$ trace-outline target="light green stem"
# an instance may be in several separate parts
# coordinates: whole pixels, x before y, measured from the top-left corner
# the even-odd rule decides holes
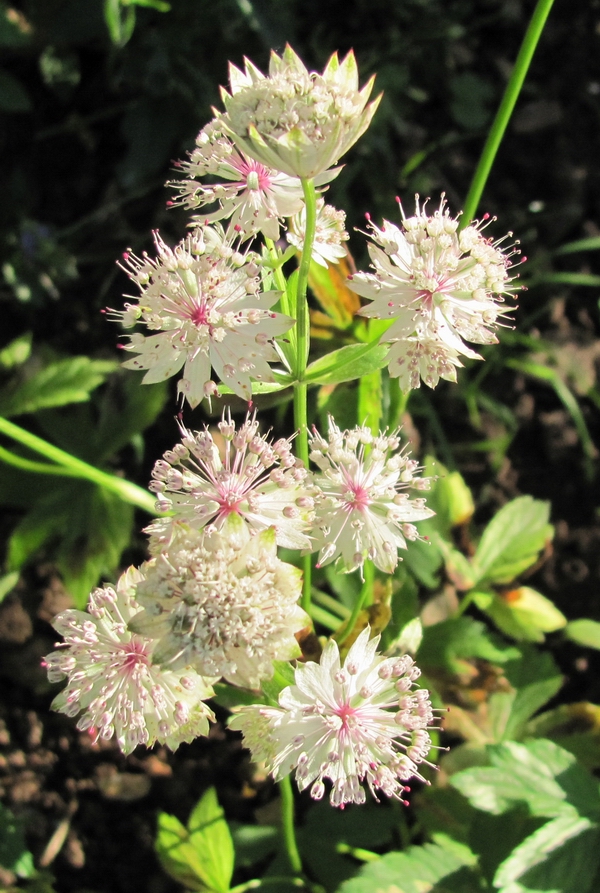
[[[296,840],[294,820],[294,799],[293,792],[289,775],[283,778],[279,783],[281,798],[282,826],[284,843],[289,863],[294,874],[298,875],[302,875],[302,863]]]
[[[464,205],[460,224],[460,228],[467,226],[474,217],[491,169],[529,68],[535,50],[554,0],[538,0],[497,113],[487,138]]]
[[[307,385],[304,381],[310,345],[309,314],[307,300],[307,289],[310,264],[316,229],[316,193],[313,179],[302,179],[306,215],[304,240],[298,275],[295,305],[296,331],[296,351],[293,370],[296,382],[294,389],[294,424],[298,433],[296,443],[297,454],[307,467],[309,459],[307,404]],[[303,591],[301,604],[305,611],[309,612],[311,603],[311,589],[312,567],[311,558],[308,554],[303,560]]]
[[[374,579],[374,567],[372,561],[365,561],[363,568],[363,573],[364,577],[361,591],[353,608],[349,618],[339,633],[338,632],[334,637],[340,646],[348,637],[354,628],[361,611],[363,610],[364,606],[372,602]]]
[[[30,462],[7,451],[3,450],[0,458],[29,471],[74,477],[87,480],[115,493],[124,501],[140,508],[152,515],[156,516],[155,497],[133,483],[105,472],[64,451],[0,416],[0,432],[57,464],[47,468],[41,463]]]

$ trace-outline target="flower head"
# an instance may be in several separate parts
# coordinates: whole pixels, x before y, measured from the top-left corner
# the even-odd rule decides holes
[[[413,778],[423,780],[418,766],[425,761],[432,744],[426,728],[435,720],[427,690],[413,690],[420,672],[409,656],[386,658],[376,652],[379,636],[369,641],[370,631],[368,626],[351,646],[342,668],[337,643],[332,638],[326,645],[319,664],[311,662],[298,666],[295,672],[295,684],[284,689],[279,696],[279,709],[255,705],[241,708],[229,723],[231,727],[242,731],[255,759],[264,761],[277,781],[294,771],[300,791],[310,786],[312,798],[321,799],[325,791],[324,779],[331,781],[330,804],[343,808],[347,803],[365,803],[364,781],[375,797],[378,791],[402,801],[407,781]]]
[[[316,231],[312,251],[312,260],[324,267],[338,262],[340,258],[345,257],[347,252],[343,243],[349,239],[348,234],[345,230],[345,212],[336,210],[333,206],[325,204],[323,199],[319,199],[317,205]],[[290,222],[290,228],[286,234],[287,241],[301,252],[303,248],[306,223],[306,209],[304,207]]]
[[[350,51],[340,64],[336,53],[332,56],[322,74],[308,71],[291,47],[287,46],[282,56],[272,53],[267,78],[247,59],[244,72],[230,65],[230,91],[221,90],[226,111],[223,122],[233,140],[247,154],[266,165],[292,176],[312,178],[326,171],[352,146],[368,127],[380,99],[367,104],[373,85],[372,78],[360,92],[358,88],[358,74],[354,55]]]
[[[145,255],[140,258],[128,252],[123,268],[140,289],[138,304],[125,304],[125,311],[112,311],[125,327],[131,327],[139,321],[160,334],[147,335],[134,333],[124,348],[139,355],[123,364],[127,368],[148,370],[143,380],[147,383],[161,381],[184,369],[178,388],[192,407],[219,391],[211,376],[211,370],[240,397],[250,400],[252,392],[252,380],[273,381],[269,362],[280,359],[272,341],[293,326],[293,319],[270,310],[280,295],[275,291],[261,292],[255,254],[237,252],[220,229],[203,226],[171,250],[155,232],[155,241],[158,257],[154,260]]]
[[[190,210],[218,204],[220,208],[192,219],[195,225],[229,219],[229,231],[235,231],[246,239],[260,232],[274,241],[279,238],[281,219],[291,217],[299,213],[304,205],[303,187],[299,179],[268,167],[241,151],[227,135],[221,118],[216,117],[200,131],[189,161],[176,163],[183,175],[182,179],[170,182],[179,192],[178,203]],[[340,173],[338,168],[325,173],[316,179],[316,186],[322,186]],[[201,183],[197,180],[208,175],[221,178],[219,183]]]
[[[175,530],[171,543],[144,566],[145,580],[139,585],[137,597],[145,609],[131,621],[131,630],[158,639],[154,652],[154,661],[173,670],[190,665],[203,675],[223,677],[232,684],[254,688],[273,673],[272,661],[293,659],[301,653],[294,635],[311,621],[297,603],[301,588],[301,571],[276,558],[275,531],[271,528],[248,539],[239,516],[232,515],[219,533],[213,527],[202,534],[182,524]]]
[[[437,211],[427,214],[425,204],[421,208],[417,195],[416,214],[412,217],[403,217],[401,228],[387,221],[379,228],[371,224],[373,244],[368,245],[374,273],[359,272],[353,275],[348,287],[372,302],[360,311],[362,315],[392,322],[383,339],[392,342],[389,357],[390,375],[398,378],[403,391],[419,387],[421,378],[433,388],[441,378],[456,380],[456,367],[462,366],[459,357],[482,358],[462,340],[491,345],[497,341],[493,329],[506,311],[502,310],[503,295],[514,291],[509,276],[510,257],[499,248],[502,239],[495,243],[483,236],[481,223],[477,222],[458,232],[458,220],[450,216],[443,196]]]
[[[260,531],[273,526],[278,545],[294,549],[310,549],[311,542],[305,532],[312,514],[313,500],[305,483],[308,474],[301,461],[293,456],[290,441],[283,438],[274,443],[258,433],[256,413],[249,415],[237,430],[229,414],[224,415],[218,426],[222,441],[223,457],[208,428],[193,434],[181,424],[182,442],[166,453],[154,466],[150,489],[159,495],[159,511],[174,512],[173,517],[157,520],[148,528],[151,533],[168,537],[174,525],[182,521],[198,530],[210,524],[219,529],[232,514],[239,516],[251,532]]]
[[[131,633],[127,624],[141,609],[133,596],[143,577],[138,570],[131,568],[119,578],[116,588],[109,586],[97,589],[91,594],[87,613],[76,610],[65,610],[54,619],[53,626],[64,638],[63,647],[45,657],[50,682],[58,682],[66,676],[69,684],[52,701],[52,708],[73,717],[82,712],[77,728],[94,732],[96,738],[111,739],[114,735],[122,751],[128,754],[140,743],[150,747],[156,742],[164,743],[174,750],[182,743],[207,734],[209,721],[214,719],[213,713],[203,701],[214,694],[209,679],[204,678],[188,667],[176,673],[153,663],[154,642],[146,636]]]
[[[418,464],[406,451],[397,452],[400,444],[398,433],[373,435],[369,429],[360,426],[342,433],[330,417],[328,440],[315,431],[310,440],[310,458],[319,468],[321,473],[313,475],[316,495],[315,506],[314,549],[319,549],[319,566],[337,559],[342,570],[347,572],[361,566],[368,557],[384,572],[392,573],[398,563],[398,548],[406,549],[406,540],[417,540],[418,533],[414,523],[432,516],[434,512],[427,508],[423,498],[410,499],[405,491],[410,487],[419,490],[429,489],[429,479],[417,477]]]

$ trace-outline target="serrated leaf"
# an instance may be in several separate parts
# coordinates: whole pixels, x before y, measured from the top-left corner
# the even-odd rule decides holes
[[[496,692],[490,696],[488,708],[490,722],[494,733],[494,740],[520,739],[529,719],[560,690],[563,682],[562,676],[550,654],[531,647],[523,647],[518,658],[510,660],[504,667],[504,673],[512,688],[511,692]]]
[[[512,808],[516,803],[526,802],[532,816],[550,817],[579,814],[597,815],[599,811],[598,783],[579,765],[572,754],[546,739],[539,739],[522,744],[513,741],[487,747],[487,751],[491,765],[487,767],[475,767],[457,773],[450,778],[450,784],[462,793],[473,806],[486,812],[501,814]]]
[[[110,575],[118,565],[122,553],[129,543],[133,521],[133,507],[122,502],[119,497],[88,482],[70,479],[59,479],[50,493],[43,496],[24,517],[9,538],[7,563],[10,570],[18,570],[44,546],[50,549],[63,576],[66,588],[70,591],[78,607],[85,607],[90,591],[98,582],[102,574]]]
[[[209,788],[194,809],[185,828],[176,817],[161,812],[158,817],[158,829],[155,846],[158,857],[168,873],[189,889],[219,893],[227,893],[233,872],[234,862],[234,851],[232,838],[222,809],[218,803],[215,788]]]
[[[474,865],[475,859],[465,846],[459,853],[435,844],[425,844],[421,846],[410,846],[403,852],[391,852],[376,861],[364,866],[354,878],[342,884],[338,893],[421,893],[469,893],[482,890],[478,873]]]
[[[590,619],[583,618],[570,622],[566,625],[565,632],[565,636],[572,641],[585,647],[590,647],[596,649],[600,649],[600,623]]]
[[[594,770],[600,767],[600,706],[587,702],[577,702],[562,705],[539,715],[530,720],[527,724],[525,731],[528,736],[549,738],[557,744],[575,755],[580,763],[588,769]]]
[[[429,668],[443,668],[454,673],[461,673],[461,660],[480,658],[496,663],[504,663],[517,655],[516,649],[504,644],[486,629],[483,623],[467,616],[456,617],[425,627],[419,653],[419,665],[425,670]]]
[[[324,385],[336,384],[357,379],[382,368],[386,362],[389,345],[376,343],[348,345],[330,353],[316,360],[307,367],[305,379],[308,383]]]
[[[6,387],[0,393],[0,414],[6,417],[34,412],[43,408],[56,407],[89,400],[91,392],[103,382],[109,374],[117,368],[117,364],[111,361],[93,360],[85,356],[69,358],[52,363],[29,378]]]
[[[10,370],[24,363],[29,357],[31,353],[32,339],[32,332],[27,332],[11,342],[0,351],[0,367],[6,370]]]
[[[524,840],[499,867],[494,878],[494,886],[502,888],[520,879],[525,882],[524,889],[558,890],[562,893],[588,893],[600,860],[600,834],[597,824],[576,814],[561,815],[547,823]]]
[[[496,584],[506,584],[512,582],[516,576],[533,565],[537,559],[539,553],[551,539],[553,532],[552,526],[548,523],[549,511],[549,503],[536,500],[529,496],[522,496],[505,505],[495,516],[486,528],[479,544],[472,562],[476,583],[485,582]]]
[[[478,607],[484,610],[502,632],[518,641],[539,642],[544,641],[544,634],[563,628],[567,623],[566,618],[550,600],[530,587],[523,586],[505,593],[495,593],[485,606],[482,599],[477,600]]]

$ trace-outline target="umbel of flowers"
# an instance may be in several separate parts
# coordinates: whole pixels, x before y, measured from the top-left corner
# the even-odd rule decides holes
[[[216,682],[253,690],[257,703],[238,710],[231,723],[278,781],[295,772],[297,784],[319,800],[330,786],[330,803],[339,807],[365,801],[365,788],[403,801],[410,778],[420,779],[432,744],[427,730],[435,722],[428,692],[417,687],[419,672],[411,656],[379,653],[380,637],[354,627],[362,602],[356,602],[351,623],[323,644],[319,662],[304,657],[300,645],[311,628],[311,568],[334,563],[337,571],[394,573],[401,553],[419,536],[418,523],[432,515],[423,494],[430,487],[397,431],[362,425],[343,431],[331,417],[326,435],[308,423],[307,366],[311,347],[306,296],[310,263],[326,267],[346,254],[345,214],[326,203],[321,193],[341,171],[338,162],[368,127],[380,99],[369,102],[373,79],[360,89],[354,54],[332,56],[322,73],[310,72],[289,46],[280,57],[273,52],[267,76],[246,59],[243,71],[231,65],[229,90],[222,90],[224,108],[201,130],[188,161],[180,162],[175,201],[193,212],[190,233],[173,249],[155,232],[155,256],[127,251],[121,265],[140,293],[112,315],[132,332],[122,347],[133,355],[124,367],[144,370],[145,384],[178,375],[177,395],[192,408],[231,393],[250,402],[257,393],[293,388],[294,423],[288,437],[273,438],[262,430],[256,409],[237,424],[226,407],[218,424],[192,431],[179,417],[180,441],[155,463],[151,484],[161,516],[148,527],[150,559],[92,594],[87,612],[65,611],[54,622],[64,641],[45,659],[51,681],[68,680],[52,704],[97,738],[114,738],[126,754],[139,744],[176,746],[206,733],[213,714],[208,704]],[[361,315],[390,322],[382,337],[390,374],[404,391],[455,377],[462,356],[478,357],[468,343],[491,344],[510,285],[510,259],[477,222],[461,228],[443,199],[433,213],[417,200],[415,215],[371,227],[371,271],[355,273],[348,285],[366,300]],[[273,677],[275,661],[295,661],[294,684],[281,689],[277,703],[260,693],[262,684]],[[354,640],[343,662],[339,647],[351,633]],[[298,275],[285,278],[295,262]]]

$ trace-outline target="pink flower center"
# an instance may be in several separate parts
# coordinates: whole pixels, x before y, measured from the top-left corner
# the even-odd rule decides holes
[[[138,666],[149,666],[149,657],[147,653],[145,644],[142,641],[134,639],[122,648],[123,655],[121,667],[126,674],[132,674]]]
[[[205,302],[195,307],[191,314],[190,318],[192,323],[199,327],[209,325],[208,311]]]
[[[271,173],[268,168],[253,160],[243,160],[237,166],[241,176],[241,180],[237,185],[251,190],[264,192],[269,190],[271,186]]]
[[[372,501],[366,488],[360,484],[352,480],[347,480],[347,488],[344,496],[346,501],[344,507],[346,511],[350,512],[355,510],[364,511],[370,505]]]
[[[342,726],[347,729],[349,720],[356,715],[357,711],[347,703],[344,703],[337,708],[335,712],[342,722]]]

